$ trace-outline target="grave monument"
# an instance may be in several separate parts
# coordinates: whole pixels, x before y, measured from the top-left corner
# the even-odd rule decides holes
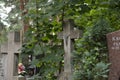
[[[109,60],[111,64],[110,67],[109,75],[109,79],[107,80],[120,80],[120,30],[118,31],[117,31],[110,33],[107,34],[107,38],[109,53]]]
[[[22,36],[20,31],[16,31],[14,32],[9,32],[7,36],[8,40],[6,42],[1,45],[0,46],[0,80],[17,80],[17,76],[16,78],[17,74],[18,71],[17,70],[18,63],[18,60],[19,56],[18,58],[20,51],[18,51],[21,47],[22,46],[22,42],[21,38]]]
[[[73,39],[79,38],[81,34],[80,35],[80,30],[76,29],[74,31],[74,23],[72,19],[68,19],[70,20],[64,20],[63,27],[63,31],[58,34],[58,38],[61,39],[65,40],[63,41],[64,43],[64,53],[65,51],[64,56],[64,74],[63,72],[64,76],[62,79],[58,79],[60,80],[72,80],[72,68],[71,63],[72,57],[71,53],[73,49]]]

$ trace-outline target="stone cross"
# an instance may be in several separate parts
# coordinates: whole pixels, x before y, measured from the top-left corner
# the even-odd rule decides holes
[[[120,30],[113,32],[107,34],[107,39],[109,54],[109,60],[111,64],[109,68],[110,68],[109,75],[109,76],[108,80],[120,80]]]
[[[18,60],[17,56],[18,57],[17,55],[19,55],[20,51],[17,51],[21,48],[22,44],[22,40],[21,39],[19,43],[19,41],[15,42],[14,38],[15,40],[15,32],[9,32],[7,36],[7,41],[1,45],[1,49],[0,49],[2,57],[2,63],[5,63],[3,64],[2,64],[4,73],[4,77],[3,75],[4,80],[17,80],[19,79],[16,79],[17,67],[16,65],[18,64],[16,60]],[[23,36],[21,35],[21,33],[19,37]],[[1,77],[0,80],[2,80]]]
[[[72,19],[68,19],[70,20],[65,20],[64,23],[63,27],[63,31],[58,34],[58,38],[61,39],[65,40],[64,41],[64,52],[65,50],[64,59],[64,77],[65,75],[64,80],[72,80],[72,73],[71,58],[71,52],[73,48],[72,42],[73,44],[72,39],[79,38],[80,36],[80,31],[76,29],[75,31],[74,28],[74,23]]]

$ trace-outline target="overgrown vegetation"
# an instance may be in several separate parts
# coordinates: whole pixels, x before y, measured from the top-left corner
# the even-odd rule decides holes
[[[109,68],[107,67],[110,65],[108,59],[108,52],[106,38],[106,34],[113,31],[118,30],[120,27],[120,5],[119,7],[120,0],[26,0],[25,9],[27,13],[21,17],[16,16],[12,17],[12,21],[16,21],[16,19],[17,19],[19,23],[21,19],[24,20],[29,23],[29,28],[25,34],[25,37],[22,49],[22,54],[31,54],[35,56],[36,56],[36,58],[32,63],[39,67],[39,74],[42,78],[42,80],[56,80],[57,78],[60,74],[63,68],[63,56],[64,54],[62,42],[61,40],[57,39],[57,33],[61,31],[62,31],[62,23],[64,19],[73,19],[75,22],[75,27],[82,30],[83,31],[83,35],[81,39],[75,40],[75,49],[73,52],[74,57],[73,57],[74,75],[74,80],[107,80]],[[14,5],[16,6],[10,14],[14,12],[20,16],[21,13],[18,13],[17,10],[20,12],[19,6],[20,2],[19,1],[15,1],[13,0],[11,4],[9,5]],[[13,24],[17,23],[15,22],[16,23],[11,23]],[[18,25],[21,26],[23,25]]]

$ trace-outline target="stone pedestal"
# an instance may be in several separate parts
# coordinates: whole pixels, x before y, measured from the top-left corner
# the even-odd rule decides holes
[[[26,79],[23,75],[22,77],[18,77],[18,80],[26,80]]]
[[[26,80],[26,77],[22,76],[15,76],[14,75],[13,80]]]

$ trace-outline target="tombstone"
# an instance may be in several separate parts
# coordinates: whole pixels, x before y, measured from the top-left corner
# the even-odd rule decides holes
[[[1,45],[0,51],[0,55],[3,55],[1,57],[2,63],[0,62],[1,63],[3,68],[2,67],[3,71],[3,73],[4,77],[3,75],[4,79],[3,80],[18,80],[16,79],[17,73],[17,68],[18,62],[18,58],[20,51],[17,51],[21,48],[22,44],[22,40],[19,41],[19,39],[22,39],[20,38],[15,40],[15,38],[21,37],[21,34],[15,37],[16,32],[9,32],[7,36],[8,40],[4,43]],[[3,79],[0,78],[0,79],[1,80]]]
[[[72,80],[72,68],[71,63],[72,57],[71,53],[73,49],[73,44],[72,40],[76,38],[79,38],[80,36],[80,31],[76,29],[75,31],[74,28],[74,24],[73,20],[65,20],[64,23],[63,27],[63,31],[58,34],[58,38],[61,39],[65,40],[63,41],[64,43],[64,52],[65,50],[64,59],[64,74],[63,72],[64,76],[62,79],[63,80]]]
[[[107,34],[107,38],[109,53],[109,60],[111,64],[110,67],[109,75],[109,79],[107,80],[120,80],[120,30],[118,31],[117,31]]]

